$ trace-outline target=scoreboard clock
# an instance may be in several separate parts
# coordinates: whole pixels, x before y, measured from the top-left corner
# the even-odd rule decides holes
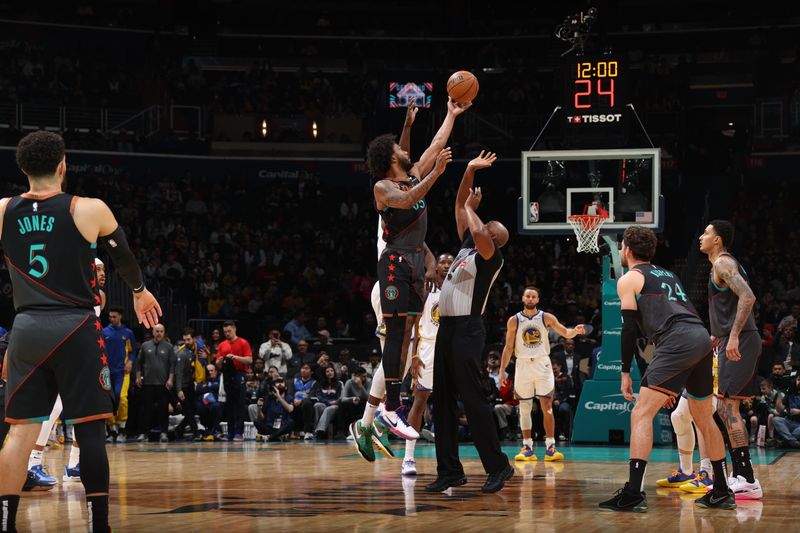
[[[597,124],[618,124],[622,122],[624,106],[628,103],[627,94],[627,79],[623,62],[615,55],[601,55],[599,56],[572,56],[565,62],[564,69],[565,85],[563,107],[566,113],[567,122],[572,125]]]

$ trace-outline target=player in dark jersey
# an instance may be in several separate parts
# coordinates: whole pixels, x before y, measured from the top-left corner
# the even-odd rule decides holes
[[[734,227],[730,222],[722,220],[712,220],[699,238],[701,251],[707,255],[712,265],[708,286],[710,323],[712,339],[718,358],[719,385],[718,420],[724,428],[732,460],[733,470],[729,483],[737,499],[761,499],[763,494],[759,481],[755,478],[749,452],[749,442],[745,422],[740,415],[740,401],[754,398],[758,390],[755,380],[758,363],[763,346],[752,309],[756,299],[750,287],[746,271],[727,250],[733,241]]]
[[[95,290],[94,261],[98,242],[106,248],[121,276],[134,291],[134,308],[140,321],[148,328],[157,323],[161,310],[153,295],[144,287],[141,271],[121,229],[107,205],[98,199],[82,198],[62,193],[66,169],[64,142],[60,136],[46,131],[37,131],[26,136],[18,144],[16,156],[18,166],[28,176],[30,189],[18,197],[0,199],[0,236],[12,282],[14,302],[17,313],[7,354],[7,389],[5,419],[12,424],[7,443],[0,453],[0,531],[14,531],[19,494],[26,476],[26,463],[43,421],[49,417],[57,394],[61,394],[66,422],[75,425],[75,435],[81,445],[81,480],[85,488],[91,531],[108,531],[109,468],[105,447],[105,419],[113,415],[113,404],[110,377],[100,325],[92,308],[102,300]]]
[[[637,402],[631,414],[629,482],[610,499],[599,504],[600,508],[615,511],[644,512],[648,508],[643,485],[647,462],[652,446],[653,418],[671,397],[676,398],[685,388],[689,398],[689,407],[696,426],[705,439],[715,476],[713,490],[696,501],[697,506],[730,509],[736,508],[735,497],[728,487],[723,438],[713,418],[712,396],[713,392],[711,339],[674,273],[650,263],[656,251],[657,239],[652,230],[639,226],[631,226],[624,231],[621,252],[622,266],[631,269],[617,281],[617,289],[621,304],[623,323],[621,343],[622,358],[621,391],[625,399]],[[655,356],[642,377],[638,399],[634,399],[629,369],[635,353],[639,329],[656,345]]]
[[[369,144],[367,156],[369,170],[378,180],[373,189],[375,206],[385,224],[383,236],[386,246],[378,262],[378,279],[380,286],[381,306],[386,326],[385,346],[381,364],[384,370],[386,386],[386,408],[378,415],[380,422],[397,435],[406,439],[416,439],[419,435],[408,422],[406,414],[400,408],[400,390],[403,370],[412,332],[416,326],[423,308],[425,279],[435,280],[435,268],[426,274],[424,246],[428,217],[425,196],[452,159],[451,150],[445,146],[457,116],[471,106],[448,101],[448,110],[445,120],[428,148],[417,163],[412,163],[407,152],[396,142],[392,134],[379,136]],[[358,421],[349,429],[356,442],[367,441],[372,428]]]

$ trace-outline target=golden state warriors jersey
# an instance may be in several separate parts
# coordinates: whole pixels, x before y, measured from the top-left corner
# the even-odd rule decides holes
[[[521,312],[516,314],[517,324],[517,328],[515,346],[515,354],[517,358],[530,359],[549,356],[550,350],[548,330],[544,322],[544,311],[539,311],[532,317],[527,317]]]
[[[421,340],[435,341],[438,332],[440,315],[439,310],[439,298],[441,293],[440,289],[436,288],[431,292],[427,296],[424,306],[423,313],[420,319],[419,326],[419,335]]]

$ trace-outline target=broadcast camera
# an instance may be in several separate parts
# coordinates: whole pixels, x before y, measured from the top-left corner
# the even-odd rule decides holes
[[[570,48],[561,55],[564,56],[574,51],[582,51],[589,35],[592,24],[596,21],[598,12],[596,8],[592,7],[585,13],[582,11],[574,15],[566,17],[563,23],[556,27],[555,34],[558,39],[573,44]]]

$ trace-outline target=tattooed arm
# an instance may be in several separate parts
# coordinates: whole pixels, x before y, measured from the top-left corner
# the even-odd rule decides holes
[[[380,180],[374,186],[373,190],[377,209],[382,210],[386,207],[404,209],[409,209],[422,199],[436,182],[440,175],[444,172],[446,165],[452,161],[452,156],[450,148],[444,148],[437,156],[435,165],[432,171],[426,176],[415,186],[407,190],[402,190],[395,184],[387,180]]]
[[[730,360],[737,361],[741,359],[741,355],[739,351],[739,335],[751,312],[756,299],[750,287],[738,271],[736,263],[729,257],[723,256],[718,258],[714,266],[715,274],[726,286],[738,296],[738,302],[736,314],[726,347],[726,355]]]

